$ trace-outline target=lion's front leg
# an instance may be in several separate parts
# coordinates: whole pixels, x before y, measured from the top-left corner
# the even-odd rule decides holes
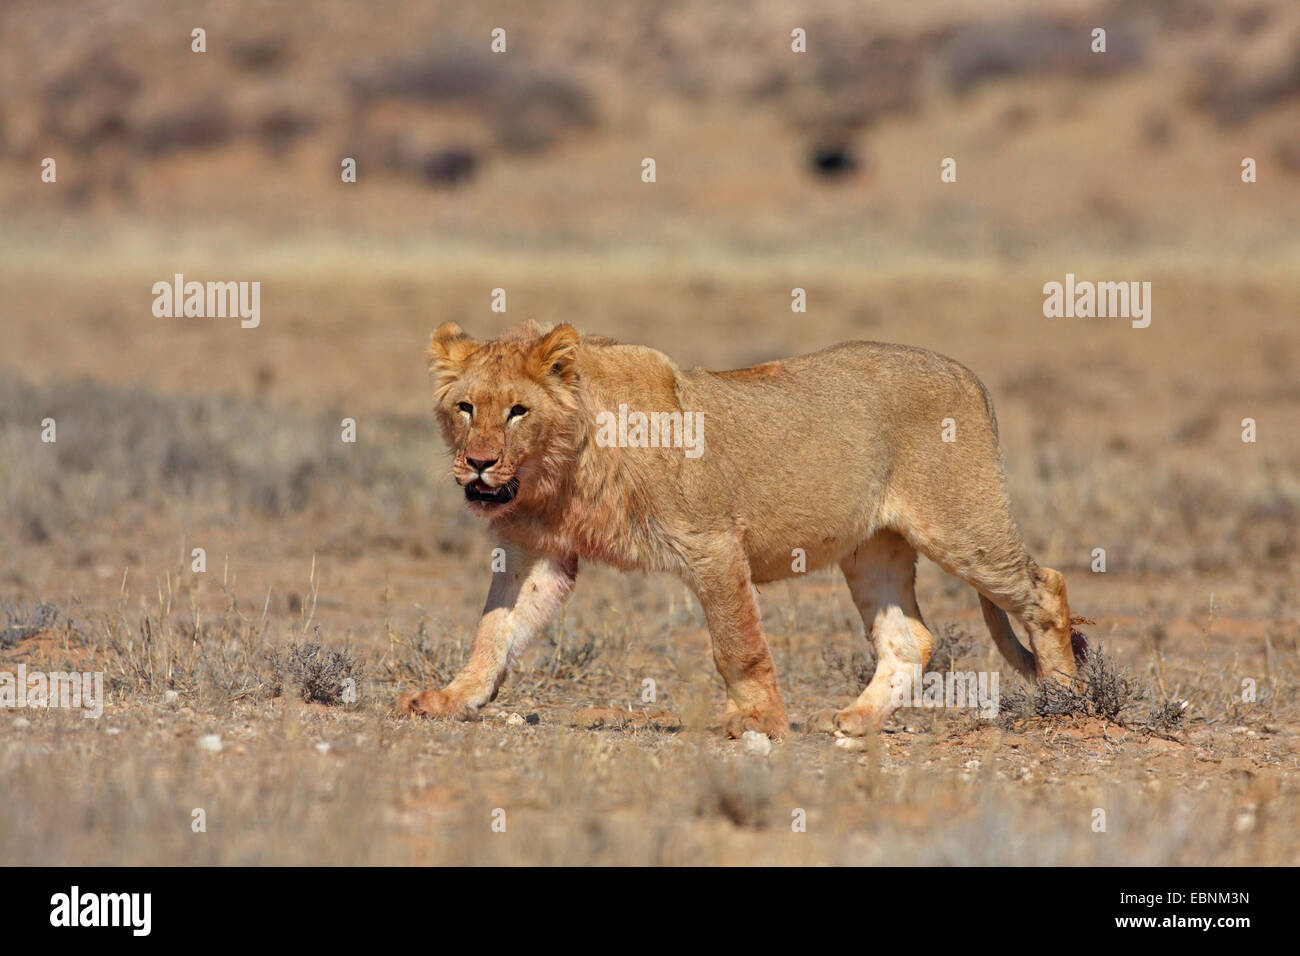
[[[395,708],[399,713],[470,720],[478,709],[491,700],[529,642],[544,628],[561,606],[575,583],[577,560],[535,554],[506,544],[505,571],[495,572],[473,649],[466,665],[444,689],[407,692],[396,699]]]
[[[740,737],[745,731],[752,730],[776,738],[786,735],[790,727],[776,678],[774,662],[762,631],[760,616],[751,581],[748,561],[738,542],[702,560],[692,569],[694,589],[702,605],[710,631],[715,664],[726,685],[729,701],[723,720],[725,732],[731,737]]]

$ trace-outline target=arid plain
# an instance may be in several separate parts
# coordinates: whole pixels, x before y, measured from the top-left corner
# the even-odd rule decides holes
[[[1300,336],[1300,15],[1286,3],[921,3],[865,15],[855,3],[828,4],[802,22],[776,4],[593,5],[317,4],[311,17],[145,1],[76,4],[15,2],[0,12],[0,667],[102,672],[107,702],[98,720],[61,708],[0,710],[0,862],[44,864],[428,863],[451,864],[1300,864]],[[995,399],[1015,516],[1036,559],[1062,571],[1100,666],[1085,697],[1056,709],[1016,683],[987,638],[973,591],[922,561],[918,593],[944,669],[1002,672],[1003,712],[991,721],[961,709],[908,709],[882,734],[849,748],[800,729],[761,756],[721,736],[722,691],[698,603],[675,581],[583,566],[573,598],[478,722],[398,720],[388,710],[398,692],[445,681],[465,659],[490,576],[490,538],[465,507],[434,425],[423,351],[432,328],[450,319],[483,338],[531,317],[658,348],[685,366],[735,368],[860,337],[937,349],[978,372]],[[793,721],[853,699],[875,663],[838,571],[761,589],[763,617]],[[1151,283],[1151,322],[1043,316],[1043,285],[1069,275]],[[155,317],[151,287],[179,273],[196,280],[261,282],[261,320]],[[1108,53],[1087,49],[1096,25],[1108,27]],[[507,53],[488,52],[492,28],[507,29]],[[792,28],[807,29],[808,53],[790,51]],[[42,158],[57,159],[57,182],[41,182]],[[343,158],[357,159],[357,182],[340,180]],[[193,28],[206,29],[206,53],[191,52]]]

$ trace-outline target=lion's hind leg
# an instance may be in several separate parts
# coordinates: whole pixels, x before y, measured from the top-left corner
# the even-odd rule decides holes
[[[981,593],[979,597],[981,609],[986,625],[995,644],[1006,660],[1010,662],[1022,676],[1031,680],[1036,678],[1036,660],[1034,654],[1020,642],[1012,628],[1006,612]]]
[[[984,619],[994,640],[1005,657],[1025,676],[1069,681],[1077,675],[1071,636],[1070,615],[1064,579],[1056,570],[1038,565],[1027,553],[1007,514],[997,521],[987,522],[978,536],[964,532],[957,521],[933,524],[946,529],[941,540],[912,532],[908,535],[920,551],[948,572],[967,582],[979,592]],[[1028,640],[1028,650],[1017,640],[1007,621],[1007,613],[1022,623]]]

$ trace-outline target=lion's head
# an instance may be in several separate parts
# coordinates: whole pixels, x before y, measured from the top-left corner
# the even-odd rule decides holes
[[[493,342],[476,342],[454,323],[445,323],[433,335],[428,351],[429,367],[436,377],[435,396],[437,414],[445,439],[453,455],[453,475],[476,514],[497,518],[517,506],[548,501],[574,460],[584,425],[577,397],[574,365],[579,342],[578,332],[565,323],[545,332],[532,323]]]

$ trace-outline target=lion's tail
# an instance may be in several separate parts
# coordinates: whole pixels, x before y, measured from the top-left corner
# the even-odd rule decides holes
[[[979,598],[984,620],[994,642],[1005,658],[1026,678],[1033,680],[1036,673],[1035,658],[1032,652],[1022,644],[1013,631],[1006,613],[982,594]]]

